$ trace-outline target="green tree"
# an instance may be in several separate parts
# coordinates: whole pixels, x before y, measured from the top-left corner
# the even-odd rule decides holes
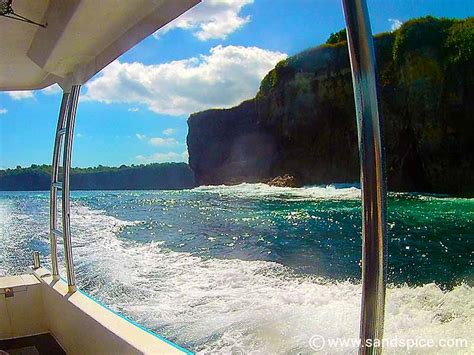
[[[326,40],[326,44],[335,44],[347,40],[347,33],[346,28],[344,28],[337,32],[333,33],[331,33],[327,41]]]
[[[464,21],[457,22],[450,28],[446,42],[446,45],[448,53],[448,60],[452,63],[465,64],[473,61],[474,55],[474,18],[469,18]]]

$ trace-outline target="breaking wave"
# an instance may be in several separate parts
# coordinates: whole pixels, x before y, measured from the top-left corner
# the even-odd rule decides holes
[[[299,188],[283,187],[270,186],[263,183],[241,183],[243,184],[229,186],[225,185],[211,186],[201,186],[192,190],[197,192],[212,193],[240,198],[284,198],[290,200],[320,200],[324,199],[337,200],[353,200],[360,199],[361,195],[360,189],[354,185],[342,184],[335,184],[323,186],[307,186]]]

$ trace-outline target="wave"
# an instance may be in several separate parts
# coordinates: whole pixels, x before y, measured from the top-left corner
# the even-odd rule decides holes
[[[32,264],[31,254],[33,250],[37,250],[46,251],[50,246],[46,243],[48,236],[48,210],[42,201],[36,200],[27,202],[21,199],[2,199],[0,201],[0,276],[4,276],[16,273],[21,273],[27,271],[27,266]]]
[[[297,188],[272,186],[262,183],[243,183],[236,185],[210,185],[200,186],[190,190],[199,193],[211,193],[218,194],[222,196],[230,196],[236,198],[265,199],[304,200],[361,200],[361,195],[360,184],[345,184],[341,183],[325,185],[310,185]],[[454,197],[444,194],[412,192],[389,192],[387,196],[395,198],[413,199],[427,201],[437,201],[439,200],[466,203],[470,203],[474,202],[474,198]]]
[[[233,185],[201,186],[193,189],[192,191],[204,193],[216,193],[222,195],[227,195],[239,198],[283,198],[293,200],[322,200],[326,199],[337,200],[355,200],[360,199],[361,195],[360,189],[356,186],[345,184],[338,184],[311,186],[307,186],[299,188],[283,187],[270,186],[263,183],[244,183],[237,185]]]
[[[158,242],[139,242],[133,239],[133,230],[142,221],[124,221],[76,201],[72,207],[73,246],[78,286],[109,306],[178,343],[200,353],[248,353],[259,354],[314,353],[309,340],[317,335],[327,338],[358,338],[361,284],[347,281],[338,282],[313,276],[296,275],[291,269],[274,262],[264,261],[249,261],[199,257],[189,253],[172,251]],[[462,284],[450,290],[443,290],[433,283],[417,287],[389,286],[387,293],[385,337],[401,339],[426,338],[430,339],[447,338],[471,339],[474,319],[474,293],[471,286]],[[31,234],[38,230],[47,231],[47,205],[36,210],[40,218],[16,210],[18,206],[8,206],[0,210],[2,215],[13,213],[8,222],[14,232],[2,240],[10,250],[18,250],[19,240],[23,240],[25,227]],[[338,347],[324,350],[330,353],[356,353],[356,347]],[[41,232],[33,242],[47,244],[47,232]],[[416,352],[439,353],[439,348],[426,348]],[[400,349],[387,348],[386,353],[401,353]],[[469,352],[472,348],[453,349]],[[21,223],[21,228],[12,223]],[[245,190],[246,186],[235,187]]]
[[[360,307],[360,284],[349,282],[337,282],[312,276],[296,275],[288,268],[274,262],[231,260],[199,257],[188,253],[171,251],[158,242],[140,243],[126,237],[128,227],[141,222],[126,222],[83,206],[74,208],[76,229],[74,252],[78,266],[78,276],[81,285],[93,295],[116,310],[126,314],[142,324],[200,353],[244,353],[251,352],[256,354],[310,352],[309,340],[316,334],[325,337],[357,338]],[[470,338],[474,317],[474,291],[464,283],[446,292],[433,283],[418,287],[392,286],[388,288],[385,337],[398,339],[433,338]],[[331,348],[330,353],[346,353],[357,348]],[[397,353],[401,349],[386,349],[386,353]],[[441,349],[431,349],[434,354]]]

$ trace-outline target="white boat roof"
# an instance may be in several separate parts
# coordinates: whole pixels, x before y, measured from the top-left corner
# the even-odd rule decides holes
[[[29,19],[42,24],[47,24],[46,28],[0,16],[0,90],[24,90],[41,89],[56,83],[67,89],[71,84],[82,84],[118,57],[145,38],[201,1],[199,0],[13,0],[12,7],[15,12]]]

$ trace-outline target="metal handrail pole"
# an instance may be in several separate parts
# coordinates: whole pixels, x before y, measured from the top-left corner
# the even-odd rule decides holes
[[[41,267],[40,256],[38,251],[34,251],[33,254],[33,269],[35,270],[40,268]]]
[[[383,337],[386,277],[386,250],[387,246],[385,221],[386,215],[386,192],[384,174],[377,88],[374,47],[366,0],[342,0],[347,28],[347,34],[352,74],[357,122],[361,171],[362,215],[362,290],[360,336],[361,344],[359,350],[359,354],[379,354],[383,351],[381,344]]]
[[[57,248],[57,238],[54,232],[57,228],[57,190],[53,185],[58,181],[61,146],[63,136],[57,133],[64,127],[67,114],[68,103],[69,97],[69,93],[64,92],[62,98],[56,131],[52,163],[50,194],[50,231],[49,235],[50,239],[51,261],[52,267],[52,275],[54,279],[59,278],[58,257]]]
[[[63,170],[62,193],[62,210],[63,234],[65,253],[67,277],[69,292],[74,292],[76,289],[75,275],[74,271],[72,249],[70,222],[70,173],[72,153],[72,148],[74,132],[75,120],[81,85],[73,85],[71,89],[70,98],[68,105],[68,114],[66,122],[66,128],[64,149],[63,156]]]

